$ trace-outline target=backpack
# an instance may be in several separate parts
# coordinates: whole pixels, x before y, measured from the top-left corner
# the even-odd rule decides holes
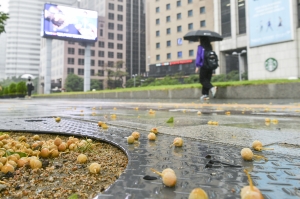
[[[218,61],[218,57],[216,53],[212,50],[204,50],[204,64],[203,66],[205,69],[214,70],[219,67]]]

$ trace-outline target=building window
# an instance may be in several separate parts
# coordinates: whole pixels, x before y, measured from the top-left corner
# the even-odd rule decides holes
[[[171,34],[171,28],[167,28],[166,30],[166,34]]]
[[[104,66],[104,61],[102,60],[98,60],[98,66]]]
[[[170,4],[166,4],[166,10],[170,10],[171,7]]]
[[[117,7],[118,11],[122,12],[123,10],[123,6],[122,5],[118,5],[118,9]]]
[[[75,53],[75,49],[73,48],[68,48],[68,54],[74,54]]]
[[[98,44],[99,47],[104,48],[105,46],[105,42],[101,41],[99,41]]]
[[[159,49],[160,47],[160,43],[156,43],[156,48]]]
[[[108,23],[108,29],[114,30],[114,23]]]
[[[114,4],[110,3],[109,4],[108,9],[110,10],[114,10]]]
[[[194,56],[194,50],[189,50],[189,56]]]
[[[74,65],[74,58],[68,58],[68,64],[73,65]]]
[[[74,74],[74,68],[67,68],[67,74]]]
[[[167,47],[170,47],[171,45],[171,41],[169,39],[166,43]]]
[[[78,49],[78,54],[80,55],[84,55],[85,54],[85,50],[83,49]]]
[[[103,29],[100,29],[99,34],[102,38],[103,35]]]
[[[156,35],[157,37],[160,36],[160,31],[156,31]]]
[[[114,20],[114,14],[113,13],[109,13],[108,16],[108,17],[110,20]]]
[[[245,1],[243,0],[239,0],[238,3],[238,19],[239,25],[238,23],[239,27],[239,34],[243,34],[246,33],[246,20],[245,5]],[[298,1],[299,3],[299,0]]]
[[[119,31],[123,31],[123,25],[122,24],[118,24],[117,27],[118,32]]]
[[[206,22],[207,21],[203,20],[201,21],[200,22],[200,27],[205,27],[206,26]]]
[[[160,59],[160,55],[156,55],[156,61],[159,61]]]
[[[100,76],[104,76],[104,71],[102,70],[98,70],[98,74],[96,75]]]
[[[231,14],[230,10],[231,10],[230,0],[222,0],[221,3],[221,28],[222,36],[225,37],[230,37],[231,35]]]
[[[109,42],[108,44],[108,48],[111,49],[115,48],[114,47],[114,43]]]
[[[95,60],[91,60],[90,64],[92,65],[90,66],[95,66]]]
[[[113,67],[114,66],[114,62],[112,61],[108,61],[108,67]]]
[[[178,13],[177,15],[177,19],[181,19],[181,13]]]
[[[177,26],[177,32],[182,32],[182,26]]]
[[[158,7],[156,7],[156,13],[159,13],[160,12],[160,8]]]
[[[205,11],[205,7],[200,7],[200,14],[204,14],[206,10]]]
[[[95,56],[95,50],[91,50],[91,56]]]
[[[75,42],[68,41],[68,44],[75,44]]]
[[[104,51],[98,51],[98,57],[104,57]]]
[[[193,15],[193,10],[189,10],[188,13],[188,17],[194,16]]]
[[[171,59],[171,53],[167,53],[167,59]]]
[[[188,26],[188,30],[192,30],[193,28],[193,23],[189,23]]]
[[[170,18],[171,20],[170,16],[167,16],[166,18],[166,22],[170,22],[171,21]]]
[[[122,50],[123,48],[123,44],[117,44],[117,49]]]
[[[78,75],[84,75],[84,69],[78,69]]]
[[[93,69],[90,70],[90,75],[93,76],[95,76],[95,70]]]
[[[114,58],[114,52],[108,52],[108,57],[110,58]]]
[[[123,41],[123,35],[121,34],[117,34],[117,40],[122,41]]]
[[[114,33],[108,33],[108,39],[114,40]]]
[[[191,4],[193,1],[194,0],[188,0],[188,4]]]
[[[117,18],[118,21],[123,21],[123,15],[118,15]]]
[[[159,25],[160,23],[160,19],[156,19],[156,25]]]
[[[177,53],[177,57],[180,58],[182,58],[182,51],[178,51]]]
[[[122,59],[123,58],[123,54],[121,53],[117,53],[117,57],[118,59]]]
[[[84,65],[84,59],[78,59],[78,65]]]
[[[181,5],[181,0],[178,0],[176,4],[177,4],[177,7],[180,7]]]

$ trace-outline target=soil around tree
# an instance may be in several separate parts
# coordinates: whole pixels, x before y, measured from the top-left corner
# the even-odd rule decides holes
[[[77,137],[79,141],[88,142],[87,146],[79,146],[73,152],[69,149],[60,153],[58,157],[54,158],[38,158],[42,163],[42,168],[38,169],[32,169],[29,164],[19,168],[17,166],[14,172],[10,172],[6,173],[0,172],[0,198],[14,198],[31,199],[54,198],[62,199],[65,198],[93,198],[116,181],[126,168],[128,163],[128,159],[124,152],[115,146],[105,142],[95,140],[91,140],[81,137]],[[22,154],[30,157],[33,156],[25,152],[24,147],[18,149],[14,146],[21,142],[24,146],[29,145],[33,151],[40,150],[54,141],[57,136],[64,142],[74,138],[65,136],[46,134],[38,134],[40,139],[38,141],[33,139],[34,134],[30,133],[8,133],[9,137],[2,140],[0,132],[0,140],[1,151],[7,151],[1,157],[8,157],[16,153]],[[94,174],[90,173],[88,168],[91,163],[97,163],[101,165],[100,173]],[[79,154],[85,154],[88,158],[86,163],[80,164],[76,161]],[[32,144],[39,141],[43,141],[45,145],[33,148]]]

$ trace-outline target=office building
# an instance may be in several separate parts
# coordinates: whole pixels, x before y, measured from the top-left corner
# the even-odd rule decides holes
[[[287,1],[275,0],[252,1],[240,0],[214,0],[215,14],[214,18],[215,22],[215,31],[221,33],[224,38],[222,42],[215,42],[215,46],[220,58],[220,73],[225,74],[233,70],[239,71],[242,80],[247,77],[251,80],[262,79],[296,79],[300,77],[299,54],[299,13],[300,3],[297,1],[285,0]]]
[[[43,2],[38,0],[9,0],[9,17],[10,17],[7,21],[6,30],[7,34],[6,52],[5,77],[19,76],[25,74],[31,74],[37,77],[39,75],[40,45],[40,20],[43,6]]]
[[[3,32],[0,36],[0,47],[1,45],[0,50],[0,81],[4,79],[5,79],[5,68],[6,62],[5,64],[6,58],[5,59],[6,55],[6,34],[4,33]]]
[[[172,75],[180,73],[184,75],[194,73],[195,69],[195,61],[197,50],[198,42],[191,42],[183,40],[183,36],[190,31],[194,30],[203,29],[214,30],[214,8],[213,1],[185,0],[147,0],[146,7],[146,31],[147,71],[149,72],[149,76],[154,77],[160,77],[168,75]]]

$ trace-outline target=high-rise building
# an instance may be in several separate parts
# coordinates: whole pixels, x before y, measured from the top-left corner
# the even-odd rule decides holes
[[[40,48],[40,20],[43,6],[43,2],[38,0],[9,0],[9,18],[7,22],[6,29],[7,34],[6,57],[5,77],[19,76],[27,73],[38,77],[39,72]]]
[[[4,33],[3,32],[0,36],[0,47],[1,45],[0,50],[0,81],[4,79],[5,79],[5,65],[6,63],[5,64],[6,57],[5,59],[6,55],[6,34]]]
[[[145,75],[146,69],[146,48],[145,25],[145,0],[126,0],[126,70],[128,74],[132,77],[132,75]]]
[[[146,0],[146,17],[147,15],[146,26],[147,66],[147,71],[149,72],[149,76],[156,77],[160,77],[168,75],[172,75],[180,73],[184,75],[194,73],[195,69],[195,59],[199,42],[191,42],[183,40],[183,36],[190,31],[195,30],[214,30],[214,6],[213,1],[209,0],[205,1],[193,0]]]

